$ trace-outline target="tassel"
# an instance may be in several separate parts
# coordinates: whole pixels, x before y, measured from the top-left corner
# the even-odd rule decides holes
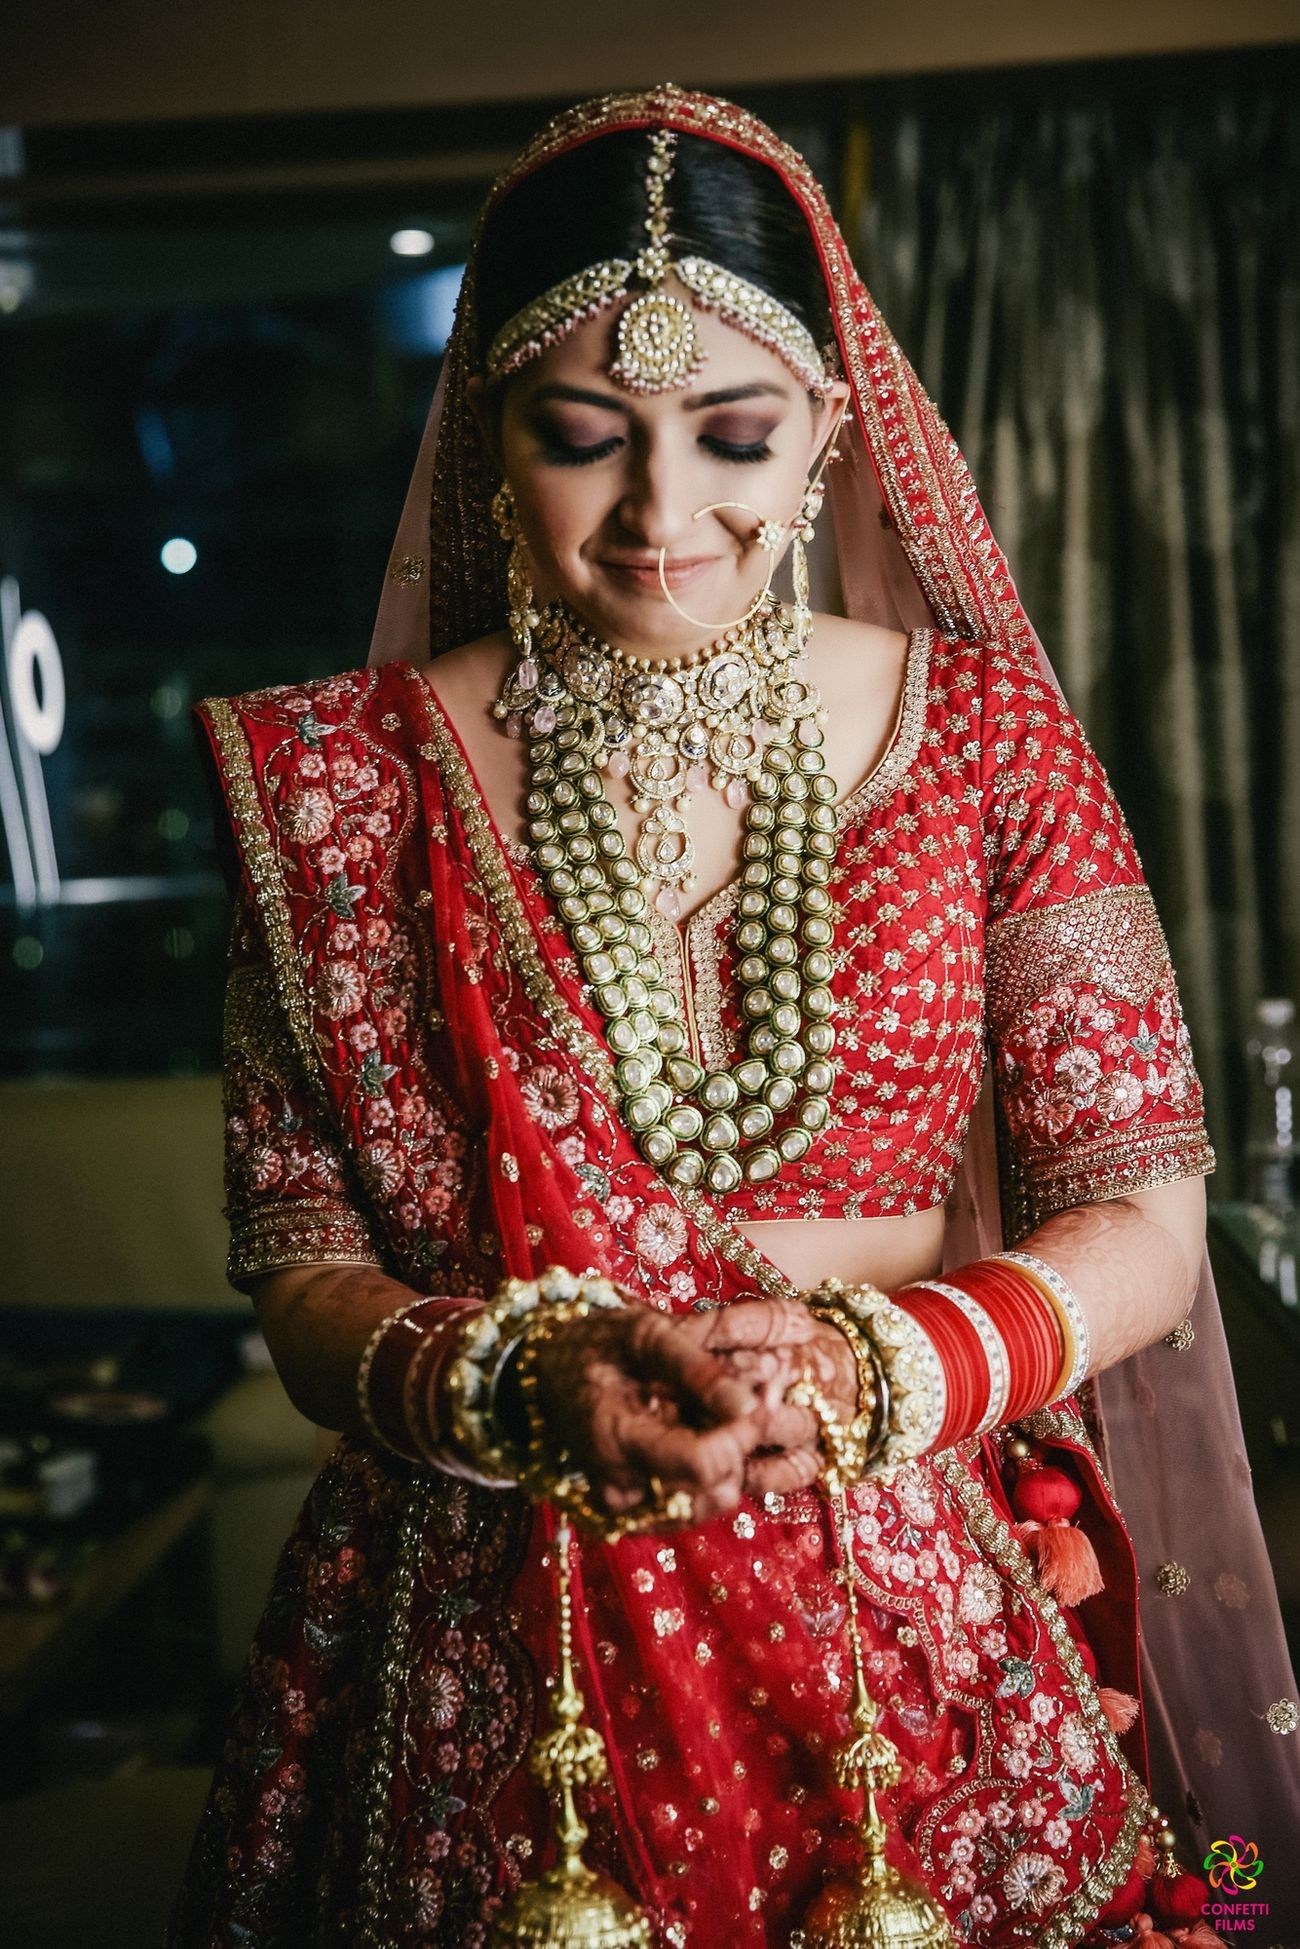
[[[1173,1940],[1183,1949],[1229,1949],[1224,1940],[1206,1921],[1199,1920],[1189,1929],[1177,1928],[1173,1929]]]
[[[1154,1849],[1148,1835],[1144,1832],[1140,1837],[1134,1861],[1134,1869],[1140,1873],[1145,1881],[1149,1881],[1155,1873],[1157,1864]]]
[[[1140,1710],[1138,1700],[1132,1695],[1109,1686],[1100,1686],[1098,1690],[1098,1698],[1104,1714],[1111,1728],[1117,1735],[1128,1731],[1136,1721]]]
[[[1018,1475],[1009,1499],[1021,1521],[1017,1531],[1028,1553],[1036,1560],[1041,1585],[1064,1605],[1070,1608],[1105,1589],[1093,1544],[1084,1532],[1070,1522],[1084,1500],[1080,1488],[1063,1470],[1044,1464],[1032,1454],[1018,1458]]]
[[[1152,1911],[1162,1925],[1178,1925],[1189,1927],[1201,1919],[1202,1910],[1210,1901],[1210,1890],[1202,1879],[1189,1871],[1181,1871],[1170,1877],[1158,1874],[1151,1884],[1150,1903]]]
[[[1133,1919],[1133,1932],[1132,1941],[1140,1949],[1179,1949],[1170,1936],[1157,1929],[1151,1915],[1144,1911],[1137,1914]]]
[[[1066,1607],[1072,1607],[1102,1591],[1104,1584],[1093,1546],[1085,1533],[1062,1519],[1048,1525],[1026,1522],[1019,1526],[1018,1534],[1029,1555],[1036,1561],[1040,1585]]]

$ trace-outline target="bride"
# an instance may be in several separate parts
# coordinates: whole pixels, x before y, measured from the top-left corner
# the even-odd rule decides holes
[[[1098,762],[1052,681],[949,436],[871,306],[807,167],[752,118],[711,99],[667,89],[583,105],[544,131],[488,198],[365,670],[203,705],[237,899],[225,1045],[231,1278],[249,1292],[286,1387],[309,1416],[345,1433],[285,1549],[173,1925],[173,1944],[512,1942],[520,1890],[550,1858],[548,1801],[524,1762],[556,1666],[555,1577],[605,1771],[579,1794],[588,1863],[620,1885],[648,1944],[821,1942],[827,1896],[862,1869],[861,1794],[831,1763],[868,1691],[896,1762],[879,1779],[888,1857],[963,1944],[1206,1940],[1207,1884],[1178,1865],[1179,1835],[1151,1800],[1152,1760],[1196,1855],[1245,1808],[1187,1805],[1187,1636],[1171,1635],[1167,1682],[1138,1660],[1137,1561],[1108,1479],[1137,1441],[1154,1469],[1164,1414],[1129,1433],[1128,1389],[1195,1390],[1222,1465],[1198,1485],[1261,1565],[1257,1525],[1224,1464],[1236,1417],[1201,1265],[1208,1142],[1167,951],[1130,838]],[[1262,1601],[1242,1670],[1235,1765],[1289,1678],[1273,1608]],[[1168,1574],[1213,1568],[1219,1544],[1153,1499],[1142,1508]],[[811,609],[808,552],[818,536],[834,614]],[[1277,1763],[1255,1736],[1249,1775]]]

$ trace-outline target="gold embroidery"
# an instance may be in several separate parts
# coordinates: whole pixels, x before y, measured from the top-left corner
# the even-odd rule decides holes
[[[1003,1037],[1029,1006],[1059,984],[1088,982],[1143,1009],[1171,976],[1167,944],[1148,889],[1139,886],[1111,888],[1054,905],[1006,916],[990,925],[987,934],[987,1015],[995,1037]]]
[[[267,830],[254,775],[250,747],[232,704],[225,698],[209,698],[202,707],[212,725],[233,818],[237,844],[251,880],[281,1007],[297,1053],[301,1076],[319,1108],[328,1116],[329,1107],[319,1074],[310,1005],[293,934],[275,852]]]
[[[274,1270],[313,1263],[334,1262],[374,1266],[383,1264],[373,1244],[365,1216],[341,1199],[298,1197],[261,1201],[245,1208],[229,1207],[230,1243],[226,1274],[236,1286]]]
[[[378,1709],[371,1730],[369,1763],[362,1788],[364,1840],[355,1923],[359,1949],[394,1949],[395,1938],[385,1928],[388,1894],[396,1879],[388,1869],[397,1825],[389,1819],[398,1739],[399,1686],[410,1667],[412,1608],[423,1533],[433,1514],[434,1501],[428,1471],[414,1472],[407,1488],[400,1522],[399,1543],[386,1604],[386,1628],[378,1659]]]
[[[1163,1595],[1176,1597],[1186,1594],[1191,1584],[1191,1575],[1184,1566],[1175,1562],[1168,1562],[1158,1566],[1154,1574],[1154,1581],[1157,1588]]]
[[[227,978],[223,1012],[223,1053],[227,1064],[236,1053],[245,1056],[255,1072],[286,1092],[301,1083],[301,1072],[269,970],[256,964],[232,967]]]

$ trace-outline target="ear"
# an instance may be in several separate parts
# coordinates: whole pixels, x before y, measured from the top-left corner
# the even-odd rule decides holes
[[[500,395],[497,389],[489,389],[482,374],[472,374],[468,380],[466,390],[467,399],[485,445],[498,472],[503,472],[500,435]]]
[[[840,379],[825,384],[812,402],[813,427],[809,461],[809,471],[814,470],[837,434],[848,413],[851,390],[848,381]]]

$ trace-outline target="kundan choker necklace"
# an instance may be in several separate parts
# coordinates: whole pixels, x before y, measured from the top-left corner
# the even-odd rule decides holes
[[[538,615],[536,635],[543,655],[522,657],[505,684],[497,710],[511,728],[511,713],[526,711],[531,732],[547,735],[562,701],[572,702],[593,766],[630,779],[634,808],[644,819],[633,852],[644,881],[660,883],[654,904],[674,921],[681,915],[680,891],[693,888],[696,851],[685,820],[692,793],[711,784],[737,809],[744,803],[770,740],[819,712],[820,698],[804,676],[803,645],[787,611],[769,599],[750,617],[689,657],[652,660],[619,650],[598,639],[564,604],[552,604]]]
[[[783,1163],[800,1159],[829,1119],[834,1039],[829,878],[837,846],[836,783],[825,771],[817,692],[793,668],[803,644],[787,611],[774,602],[688,660],[649,662],[602,645],[560,604],[536,612],[521,570],[511,577],[510,625],[519,656],[494,709],[529,745],[528,837],[533,864],[554,898],[605,1024],[622,1111],[645,1157],[674,1182],[722,1193],[775,1178]],[[662,895],[688,883],[693,852],[680,807],[709,765],[733,805],[749,787],[734,935],[748,1046],[743,1060],[710,1072],[688,1054],[688,1028],[655,953],[643,878],[663,881]],[[618,761],[632,776],[638,810],[648,814],[632,858],[600,772]]]

